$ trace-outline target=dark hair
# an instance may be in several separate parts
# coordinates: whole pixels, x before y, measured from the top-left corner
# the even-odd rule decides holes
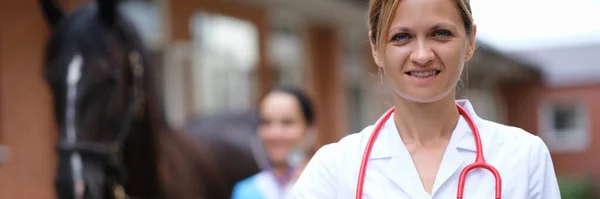
[[[315,119],[314,111],[314,107],[312,102],[306,94],[300,89],[295,87],[287,86],[281,86],[274,89],[270,92],[268,93],[283,93],[292,95],[297,100],[299,104],[305,120],[306,121],[308,125],[310,125],[314,124],[314,117]]]

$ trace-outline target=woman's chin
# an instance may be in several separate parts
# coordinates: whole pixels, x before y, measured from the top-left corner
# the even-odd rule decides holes
[[[286,160],[274,160],[270,163],[273,164],[270,166],[275,167],[279,167],[277,168],[285,167],[289,166]]]
[[[272,163],[277,164],[286,164],[287,162],[287,156],[283,155],[276,154],[278,155],[271,154],[271,156],[269,157],[272,162]]]
[[[420,89],[415,89],[404,91],[397,90],[396,93],[397,95],[405,100],[416,103],[431,103],[442,100],[443,99],[447,97],[451,92],[451,90],[446,90],[433,89],[428,89],[418,88]]]

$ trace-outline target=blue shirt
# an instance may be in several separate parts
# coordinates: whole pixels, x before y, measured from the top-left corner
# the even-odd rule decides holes
[[[243,180],[239,182],[234,186],[232,194],[231,199],[293,199],[292,191],[292,187],[295,181],[289,181],[282,185],[275,176],[271,170],[266,170],[258,173]]]

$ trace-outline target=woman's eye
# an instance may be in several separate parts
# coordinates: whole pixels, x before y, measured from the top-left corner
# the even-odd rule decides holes
[[[259,121],[259,125],[268,125],[270,122],[268,120],[264,119],[261,118]]]
[[[293,123],[293,121],[289,119],[284,119],[282,122],[283,125],[286,126],[291,126]]]
[[[408,39],[410,39],[410,35],[405,33],[398,33],[400,34],[396,34],[392,37],[391,41],[393,42],[397,42],[404,41]]]
[[[433,36],[438,37],[445,37],[452,36],[452,33],[450,31],[446,30],[437,30],[439,31],[435,31],[433,34]]]

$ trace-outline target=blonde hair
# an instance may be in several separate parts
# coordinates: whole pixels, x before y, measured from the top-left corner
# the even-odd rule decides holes
[[[385,40],[381,38],[387,38],[387,31],[391,24],[393,14],[400,1],[401,0],[370,0],[369,7],[369,17],[368,22],[371,33],[371,37],[370,39],[377,49],[379,49],[384,46]],[[472,13],[470,6],[470,0],[454,0],[456,5],[460,12],[467,35],[471,35],[472,31],[473,22]]]

